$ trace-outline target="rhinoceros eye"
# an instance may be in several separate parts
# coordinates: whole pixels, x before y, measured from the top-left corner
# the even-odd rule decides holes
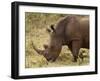
[[[50,46],[50,49],[53,50],[56,48],[54,46]]]

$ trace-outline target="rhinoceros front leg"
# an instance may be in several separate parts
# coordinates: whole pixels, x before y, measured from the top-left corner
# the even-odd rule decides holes
[[[81,41],[79,40],[73,40],[72,43],[72,50],[73,58],[73,62],[77,62],[78,56],[79,51],[81,47]]]

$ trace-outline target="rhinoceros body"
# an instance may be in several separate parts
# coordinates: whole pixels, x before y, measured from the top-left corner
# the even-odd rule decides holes
[[[34,47],[36,46],[33,46],[36,51],[40,54],[44,55],[44,56],[48,61],[50,60],[55,61],[59,55],[61,51],[63,45],[67,45],[71,51],[73,55],[73,61],[76,62],[77,60],[80,48],[89,48],[89,18],[87,17],[82,17],[72,16],[68,16],[58,21],[59,22],[55,25],[51,25],[52,32],[50,36],[51,36],[50,42],[49,45],[44,45],[45,49],[46,50],[40,50],[36,48]]]

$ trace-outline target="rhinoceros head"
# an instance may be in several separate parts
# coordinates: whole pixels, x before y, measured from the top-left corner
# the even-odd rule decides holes
[[[37,48],[33,45],[34,50],[39,54],[44,56],[45,57],[47,61],[55,61],[59,55],[58,51],[60,50],[55,50],[55,48],[51,46],[45,45],[44,46],[45,49],[43,50],[41,50]]]
[[[48,61],[52,60],[50,61],[55,61],[59,55],[59,54],[61,50],[61,42],[60,44],[59,39],[54,35],[56,35],[55,30],[52,24],[51,26],[52,32],[50,36],[51,36],[50,44],[48,45],[44,45],[44,50],[37,49],[33,44],[33,46],[34,50],[39,54],[43,55],[47,60]],[[49,30],[48,30],[49,32],[51,31]]]

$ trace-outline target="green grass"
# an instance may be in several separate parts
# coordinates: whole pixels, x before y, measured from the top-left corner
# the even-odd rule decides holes
[[[73,61],[72,63],[72,55],[70,50],[69,50],[67,46],[63,46],[62,49],[62,50],[59,56],[55,62],[48,62],[43,56],[38,54],[32,47],[32,41],[36,46],[36,47],[40,49],[44,49],[43,46],[44,44],[48,44],[50,39],[50,35],[49,34],[46,30],[47,27],[48,29],[51,24],[56,24],[59,20],[60,19],[68,15],[69,14],[65,15],[67,14],[50,14],[38,13],[26,12],[25,15],[25,26],[26,30],[25,31],[26,35],[25,38],[26,36],[25,41],[26,41],[25,44],[26,48],[25,46],[25,68],[32,68],[47,67],[54,67],[69,66],[79,66],[88,65],[89,63],[89,50],[85,49],[81,49],[80,52],[83,50],[84,50],[87,52],[83,54],[87,56],[82,62],[80,58],[78,58],[78,62],[74,63]],[[79,17],[83,17],[83,15],[81,16],[80,14]]]

